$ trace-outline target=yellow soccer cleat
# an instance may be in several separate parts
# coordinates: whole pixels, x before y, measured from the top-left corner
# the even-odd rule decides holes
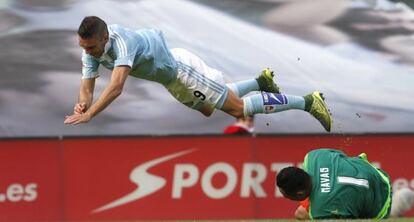
[[[325,130],[329,132],[331,131],[332,121],[330,113],[328,109],[324,100],[323,94],[317,91],[314,92],[304,97],[305,99],[305,111],[309,112],[309,113],[319,121],[325,129]]]
[[[275,73],[268,68],[265,68],[259,75],[256,79],[259,85],[260,91],[264,91],[267,92],[280,94],[280,90],[276,83],[273,80],[274,74]]]

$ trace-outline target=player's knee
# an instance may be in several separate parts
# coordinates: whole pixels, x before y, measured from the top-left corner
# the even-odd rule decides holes
[[[199,110],[204,116],[209,117],[211,116],[214,110],[213,108],[207,107],[206,106],[204,107],[203,108]]]
[[[242,101],[241,103],[235,103],[231,106],[229,106],[224,110],[222,110],[229,114],[236,118],[240,118],[244,117],[243,105]]]
[[[200,111],[204,116],[209,117],[211,116],[213,112],[211,111]]]
[[[236,118],[240,118],[244,117],[244,114],[242,106],[241,108],[239,107],[240,108],[236,107],[235,107],[232,109],[227,111],[227,113],[231,115]]]
[[[238,100],[238,101],[234,107],[234,116],[237,118],[243,118],[244,116],[244,102],[242,100]]]
[[[241,110],[236,110],[234,111],[234,115],[233,116],[237,118],[243,118],[244,117],[244,113],[242,108]]]

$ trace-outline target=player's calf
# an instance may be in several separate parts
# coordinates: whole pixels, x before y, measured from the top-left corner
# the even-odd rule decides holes
[[[329,132],[331,129],[332,120],[328,109],[320,93],[319,92],[315,92],[304,97],[300,96],[295,96],[291,95],[262,92],[263,93],[250,96],[243,98],[244,104],[243,111],[245,116],[253,115],[260,113],[272,113],[279,112],[292,109],[296,109],[303,110],[308,112],[320,122],[325,129]]]

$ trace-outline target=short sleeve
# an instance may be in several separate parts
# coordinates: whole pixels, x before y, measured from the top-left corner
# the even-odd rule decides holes
[[[114,32],[113,34],[114,42],[114,46],[113,48],[117,58],[114,62],[114,67],[121,66],[128,66],[132,68],[136,54],[136,44],[134,44],[133,40],[128,38],[129,37],[116,33],[118,32]]]
[[[83,51],[82,58],[82,79],[86,79],[95,78],[99,77],[98,70],[99,64],[92,56],[85,53],[85,51]]]

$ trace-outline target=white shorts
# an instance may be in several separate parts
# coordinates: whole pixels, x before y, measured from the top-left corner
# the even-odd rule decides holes
[[[166,87],[171,94],[179,101],[185,105],[193,109],[199,110],[203,107],[207,106],[214,108],[221,109],[222,106],[227,96],[228,90],[221,72],[208,66],[199,57],[184,49],[178,48],[170,50],[177,63],[177,78],[167,85]]]

